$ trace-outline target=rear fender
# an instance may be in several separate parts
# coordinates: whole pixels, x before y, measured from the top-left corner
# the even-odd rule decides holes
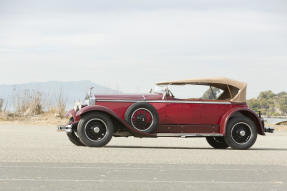
[[[131,126],[126,121],[122,119],[114,112],[106,107],[97,105],[94,106],[87,106],[83,108],[79,111],[77,112],[75,117],[76,121],[79,121],[83,115],[84,115],[91,112],[100,112],[105,113],[113,118],[123,125],[128,131],[135,135],[142,136],[154,137],[156,135],[144,133],[135,129]]]
[[[257,126],[257,130],[258,134],[263,135],[265,135],[264,130],[264,128],[261,122],[261,120],[255,112],[247,108],[236,108],[227,112],[222,118],[220,124],[220,133],[224,135],[225,135],[227,126],[228,124],[229,119],[237,115],[243,115],[250,118],[250,119],[254,121],[255,125]]]

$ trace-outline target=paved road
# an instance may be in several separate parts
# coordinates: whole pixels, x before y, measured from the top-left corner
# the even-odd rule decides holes
[[[54,127],[9,126],[0,124],[0,190],[6,191],[13,190],[94,190],[140,190],[218,190],[287,190],[287,134],[283,132],[264,137],[260,136],[252,149],[245,151],[211,149],[204,139],[160,138],[156,139],[150,138],[143,139],[133,138],[114,138],[107,147],[100,148],[77,147],[70,144],[64,134],[56,132]]]

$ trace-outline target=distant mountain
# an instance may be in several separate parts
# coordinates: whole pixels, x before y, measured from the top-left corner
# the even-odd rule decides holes
[[[113,89],[96,84],[90,81],[74,81],[66,82],[52,81],[47,82],[40,82],[20,84],[8,85],[0,85],[0,98],[4,99],[4,104],[8,102],[8,109],[12,109],[15,105],[16,100],[17,96],[23,95],[25,91],[36,92],[40,92],[44,101],[49,104],[54,104],[57,102],[57,98],[61,93],[68,107],[72,107],[75,101],[79,101],[79,100],[83,101],[88,92],[90,87],[94,87],[93,92],[97,94],[120,94],[121,92]]]

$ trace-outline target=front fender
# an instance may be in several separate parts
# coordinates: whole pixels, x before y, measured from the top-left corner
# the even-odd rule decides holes
[[[69,118],[70,116],[73,117],[75,123],[76,119],[75,121],[76,117],[76,113],[74,109],[73,109],[69,111],[65,114],[65,118]],[[68,123],[74,123],[72,122],[68,121],[70,122]]]
[[[153,134],[148,134],[137,130],[131,126],[126,121],[122,119],[114,112],[106,107],[97,105],[92,105],[94,106],[87,106],[78,111],[75,116],[75,120],[78,121],[80,120],[81,116],[85,115],[87,113],[92,112],[96,112],[96,111],[105,113],[107,114],[119,122],[125,127],[132,133],[135,135],[149,137],[155,137],[155,135]]]
[[[264,130],[264,128],[261,122],[261,120],[255,112],[247,108],[236,108],[229,110],[222,118],[220,124],[220,133],[224,135],[225,135],[228,122],[231,117],[236,113],[240,113],[251,118],[255,123],[257,127],[258,134],[263,135],[265,135]]]
[[[80,119],[80,118],[82,115],[87,113],[91,111],[100,111],[105,112],[113,116],[113,117],[117,117],[117,116],[114,112],[107,108],[103,106],[95,105],[93,106],[88,106],[84,107],[76,113],[76,118],[79,119]]]

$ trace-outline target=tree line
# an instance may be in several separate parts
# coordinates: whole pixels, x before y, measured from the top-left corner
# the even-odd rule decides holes
[[[249,108],[255,111],[260,111],[263,115],[272,116],[278,116],[282,115],[286,116],[287,114],[287,93],[285,92],[281,92],[277,94],[274,93],[270,90],[266,91],[262,91],[257,98],[253,98],[248,100],[247,101]]]

